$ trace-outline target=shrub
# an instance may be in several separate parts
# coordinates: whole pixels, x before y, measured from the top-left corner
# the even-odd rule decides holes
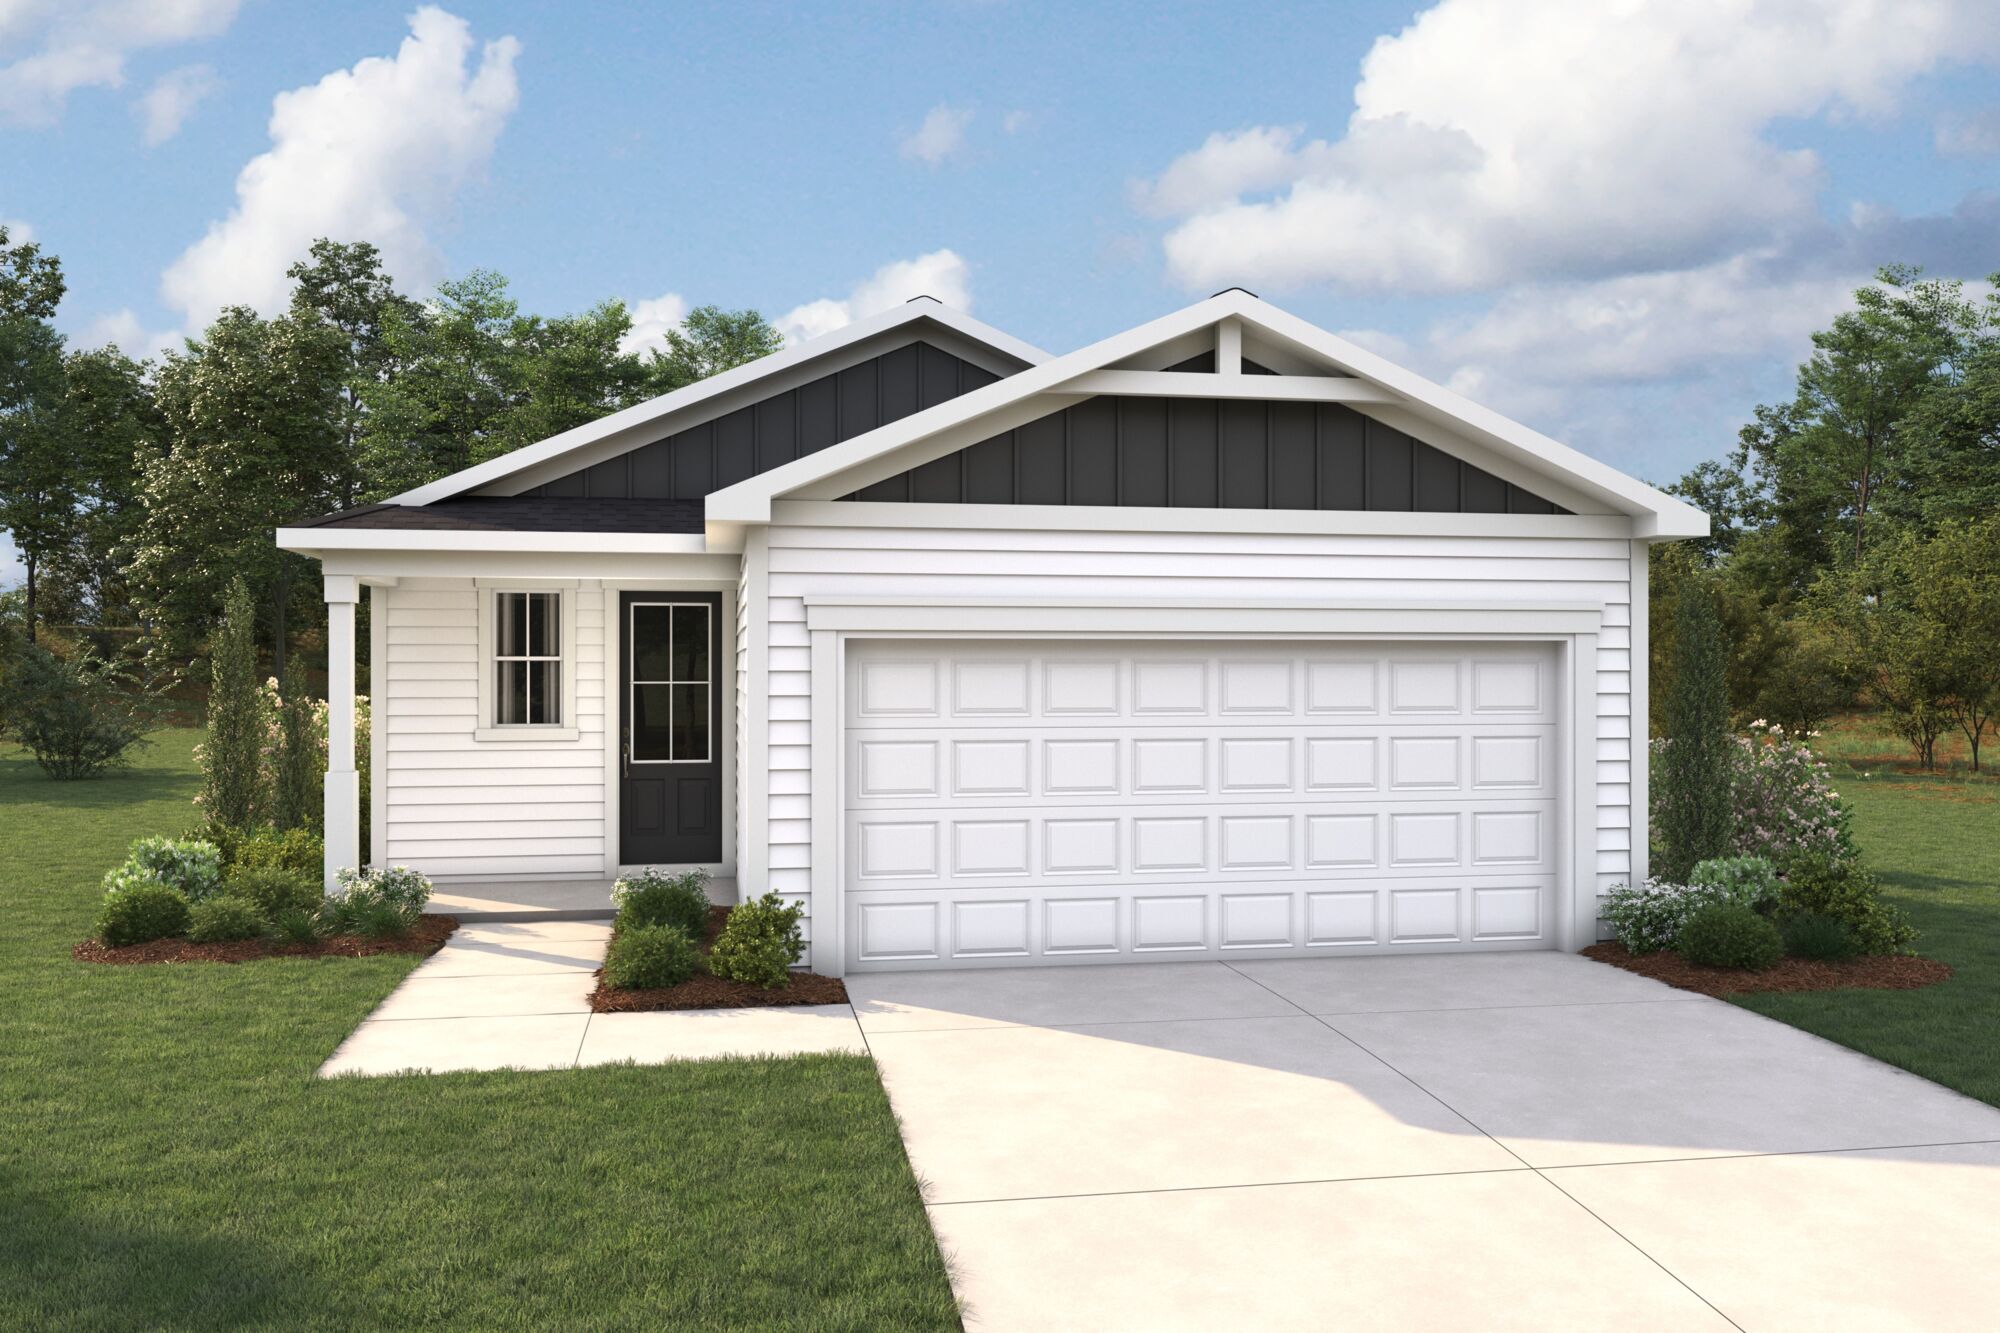
[[[149,876],[127,872],[114,872],[115,881],[107,880],[108,889],[96,925],[97,938],[107,946],[121,947],[182,934],[189,925],[190,906],[186,897],[177,890]]]
[[[706,871],[697,870],[671,876],[649,868],[637,875],[620,878],[613,887],[612,898],[618,909],[618,927],[670,925],[678,928],[697,943],[706,937],[710,905],[706,890],[709,875]]]
[[[1674,947],[1686,920],[1697,908],[1722,900],[1714,889],[1649,880],[1641,886],[1615,885],[1605,896],[1601,910],[1618,941],[1634,954],[1650,953]]]
[[[282,868],[247,866],[240,863],[229,874],[226,881],[226,894],[251,901],[266,918],[274,921],[284,912],[295,909],[310,913],[317,912],[325,898],[318,878]]]
[[[1785,950],[1790,956],[1817,961],[1841,961],[1855,956],[1859,951],[1852,932],[1845,923],[1835,918],[1817,913],[1805,913],[1789,920],[1780,928]]]
[[[687,981],[699,970],[700,960],[695,944],[688,934],[676,925],[620,925],[613,937],[606,956],[603,975],[606,983],[616,988],[649,989],[675,986]]]
[[[218,943],[255,938],[264,934],[268,928],[267,918],[253,901],[231,894],[222,894],[194,904],[190,911],[187,930],[188,938],[197,943]]]
[[[408,911],[413,917],[420,912],[431,896],[433,884],[423,875],[402,865],[384,868],[342,869],[336,875],[336,894],[359,890]]]
[[[1725,644],[1712,592],[1705,580],[1692,577],[1681,587],[1676,608],[1672,671],[1666,704],[1666,739],[1660,748],[1658,771],[1652,787],[1653,827],[1659,838],[1655,869],[1667,881],[1682,882],[1696,863],[1728,852],[1735,818],[1731,789],[1733,741],[1729,734]]]
[[[1770,920],[1749,908],[1735,903],[1710,902],[1694,911],[1684,924],[1679,942],[1680,953],[1690,962],[1711,966],[1763,970],[1777,962],[1783,953],[1783,943],[1777,928]]]
[[[220,891],[222,881],[220,852],[213,843],[194,839],[176,839],[154,836],[132,842],[126,862],[106,876],[105,887],[110,890],[113,876],[134,875],[153,879],[178,891],[191,902],[199,901]]]
[[[1890,954],[1908,952],[1918,933],[1900,910],[1883,899],[1876,878],[1854,862],[1836,862],[1820,854],[1799,857],[1791,866],[1781,893],[1776,914],[1782,925],[1807,915],[1822,915],[1838,921],[1847,927],[1858,951],[1868,954]]]
[[[196,800],[210,820],[239,827],[251,825],[268,804],[268,774],[259,754],[261,724],[256,675],[255,608],[247,584],[239,576],[227,587],[223,617],[211,643],[213,681],[207,708],[207,734],[197,753],[205,775],[205,787]]]
[[[16,652],[6,674],[0,708],[7,721],[7,731],[32,753],[38,765],[53,779],[63,781],[92,778],[128,760],[128,751],[143,742],[143,726],[139,711],[127,693],[121,668],[84,652],[66,661],[38,645],[25,645]]]
[[[245,868],[274,868],[311,876],[316,880],[323,874],[324,847],[322,838],[308,828],[293,828],[282,831],[266,826],[241,837],[231,857],[224,861]]]
[[[320,937],[323,927],[322,919],[318,911],[295,907],[282,910],[272,916],[272,933],[278,940],[293,944],[311,944]]]
[[[272,815],[279,828],[289,830],[310,827],[323,819],[322,791],[324,760],[324,741],[314,735],[314,706],[306,687],[304,664],[297,654],[288,659],[277,703],[279,741],[276,758],[273,791]]]
[[[1775,907],[1781,886],[1776,870],[1768,860],[1754,855],[1710,859],[1697,864],[1689,874],[1690,886],[1714,890],[1721,899],[1762,911]]]
[[[1837,862],[1852,861],[1857,855],[1849,830],[1849,813],[1833,788],[1829,768],[1812,751],[1805,737],[1759,720],[1749,724],[1749,735],[1737,737],[1732,753],[1733,769],[1732,788],[1738,814],[1731,847],[1737,855],[1760,855],[1771,861],[1781,873],[1799,856],[1817,853]]]
[[[711,950],[709,960],[710,970],[719,977],[773,989],[788,984],[790,968],[805,952],[800,925],[803,909],[795,904],[786,904],[776,893],[770,893],[732,908]]]

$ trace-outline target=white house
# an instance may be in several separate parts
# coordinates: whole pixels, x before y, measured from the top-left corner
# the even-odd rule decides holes
[[[1708,531],[1701,512],[1236,289],[1067,355],[1055,358],[926,298],[378,504],[279,530],[279,544],[322,561],[331,627],[332,766],[327,778],[327,865],[407,863],[445,884],[607,882],[631,865],[702,865],[751,894],[770,888],[804,903],[819,971],[1580,947],[1597,938],[1597,894],[1645,870],[1646,546]],[[355,605],[365,589],[372,605],[372,848],[359,848],[352,730]]]

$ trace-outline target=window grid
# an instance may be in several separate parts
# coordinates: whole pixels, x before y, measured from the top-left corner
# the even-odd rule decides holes
[[[494,594],[494,726],[556,726],[561,724],[561,665],[560,594],[552,592],[501,592]]]
[[[703,602],[634,602],[628,608],[627,649],[629,661],[628,704],[629,762],[654,764],[677,763],[706,763],[712,761],[711,692],[713,670],[713,605]],[[665,672],[648,675],[641,673],[640,610],[666,611]],[[667,704],[666,755],[657,756],[644,753],[649,737],[644,721],[649,714],[641,701],[641,690],[664,690]],[[699,657],[684,657],[679,642],[683,613],[699,613]],[[684,660],[705,662],[706,672],[680,671],[677,666]]]

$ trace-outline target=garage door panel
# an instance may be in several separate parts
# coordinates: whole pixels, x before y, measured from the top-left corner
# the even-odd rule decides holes
[[[894,642],[854,645],[847,674],[842,847],[851,965],[861,968],[1022,965],[1152,958],[1553,947],[1560,749],[1553,651],[1523,644],[1027,644]]]
[[[890,880],[944,888],[1083,876],[1107,883],[1139,883],[1192,872],[1224,880],[1239,876],[1327,879],[1359,870],[1391,877],[1432,874],[1447,868],[1471,874],[1555,873],[1555,802],[1504,797],[1450,804],[1410,799],[1314,808],[1286,802],[1120,804],[1056,808],[957,805],[926,809],[849,811],[844,828],[851,884]]]

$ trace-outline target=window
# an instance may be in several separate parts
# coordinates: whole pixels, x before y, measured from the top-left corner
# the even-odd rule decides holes
[[[499,592],[494,594],[492,726],[559,726],[563,724],[562,623],[560,592]]]
[[[711,683],[712,607],[705,603],[634,603],[630,606],[630,760],[639,763],[707,763],[711,757]]]

